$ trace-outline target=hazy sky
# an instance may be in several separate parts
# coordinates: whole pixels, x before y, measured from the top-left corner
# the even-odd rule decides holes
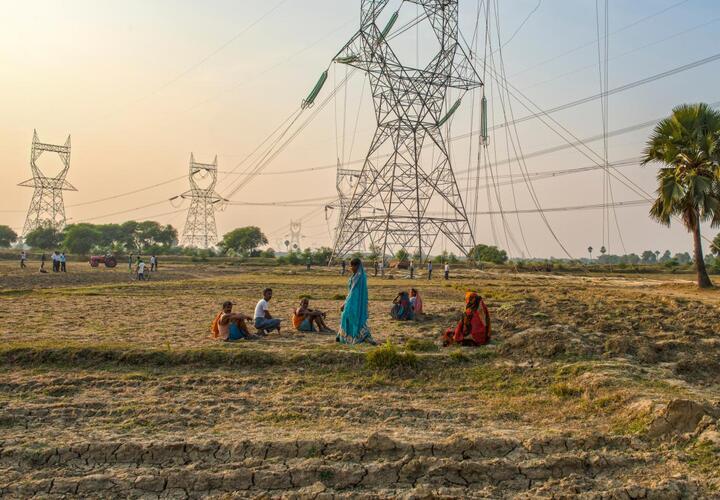
[[[358,27],[359,0],[177,1],[36,0],[32,2],[0,0],[4,21],[0,39],[0,222],[21,229],[32,191],[16,185],[30,177],[29,158],[33,128],[44,142],[61,143],[72,134],[72,160],[68,179],[79,191],[65,193],[69,221],[115,222],[149,218],[183,228],[185,214],[167,200],[189,188],[185,178],[136,194],[92,204],[84,204],[186,175],[191,151],[198,161],[210,161],[217,153],[220,171],[229,172],[297,107],[331,59]],[[599,93],[595,0],[544,0],[513,39],[507,42],[539,0],[503,0],[499,20],[507,80],[544,109]],[[713,0],[610,0],[609,87],[614,88],[719,53],[720,4]],[[341,92],[263,172],[267,173],[336,164],[337,158],[355,160],[363,158],[373,131],[371,103],[360,73],[352,77],[347,97]],[[684,102],[720,102],[720,60],[609,97],[609,130],[616,130],[668,115],[672,106]],[[259,225],[268,235],[272,247],[284,240],[290,219],[304,216],[304,245],[329,245],[334,219],[327,222],[322,207],[263,207],[235,205],[218,214],[219,234],[241,225]],[[300,200],[335,196],[335,171],[328,168],[308,173],[259,176],[232,197],[237,203]],[[622,236],[627,252],[648,249],[689,251],[692,239],[681,227],[665,228],[647,219],[647,206],[616,209]],[[596,171],[539,180],[533,183],[542,207],[549,208],[603,203],[602,172]],[[548,212],[549,223],[574,256],[585,256],[588,244],[598,249],[602,243],[602,210]],[[520,254],[522,236],[535,256],[563,255],[538,214],[507,215],[511,255]],[[602,133],[600,101],[595,100],[552,116],[579,139]],[[572,148],[526,159],[529,173],[589,166],[593,163]],[[517,126],[524,154],[565,144],[537,119]],[[610,138],[610,162],[638,157],[650,127]],[[498,188],[504,210],[535,208],[524,183]],[[654,191],[654,167],[626,166],[621,171],[647,191]],[[453,141],[453,160],[457,171],[476,168],[467,140]],[[450,129],[453,136],[469,132],[472,96],[467,96]],[[462,28],[469,40],[472,36],[477,0],[460,0]],[[491,139],[491,154],[501,161],[513,153],[502,128]],[[494,244],[489,216],[477,216],[477,241]],[[493,122],[503,122],[497,86],[487,81]],[[345,74],[345,66],[332,68],[319,102]],[[616,201],[638,200],[639,196],[614,180],[613,191]],[[520,176],[519,166],[498,165],[495,173],[503,179]],[[507,247],[500,217],[493,217],[499,246]],[[623,253],[613,221],[609,250]],[[237,176],[221,174],[220,193],[227,192]],[[59,163],[49,154],[39,162],[50,174]],[[487,192],[482,188],[477,210],[488,211]],[[518,102],[512,103],[516,117],[529,114]],[[467,174],[458,173],[461,191],[466,192]],[[602,140],[587,144],[602,155]]]

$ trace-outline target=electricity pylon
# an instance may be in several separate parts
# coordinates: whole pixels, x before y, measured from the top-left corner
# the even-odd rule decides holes
[[[290,233],[289,238],[290,246],[295,249],[301,249],[302,229],[302,221],[290,221]]]
[[[399,11],[394,12],[381,30],[377,23],[389,0],[361,0],[361,28],[337,55],[333,61],[351,66],[367,73],[373,96],[377,127],[357,183],[337,232],[333,256],[342,257],[357,249],[358,242],[368,242],[384,255],[402,248],[423,260],[427,258],[439,235],[443,235],[465,255],[474,245],[474,236],[451,165],[447,144],[442,127],[459,107],[462,96],[468,91],[484,85],[458,40],[458,0],[408,0],[402,4],[414,3],[422,10],[417,22],[429,25],[440,47],[426,66],[417,68],[405,65],[392,50],[388,36],[399,15]],[[428,210],[432,202],[446,205],[445,215],[434,215]],[[446,102],[449,88],[457,90],[458,98],[453,105]],[[437,150],[432,159],[421,153],[426,144]],[[376,159],[387,158],[383,163]]]
[[[215,188],[217,181],[217,155],[212,164],[207,164],[196,162],[191,152],[189,168],[189,180],[191,189],[179,197],[192,200],[189,208],[185,226],[183,231],[182,242],[185,246],[196,248],[209,248],[216,245],[218,240],[215,216],[215,210],[219,203],[227,201],[215,192]]]
[[[49,225],[59,230],[65,226],[66,220],[63,196],[63,191],[78,191],[66,179],[70,164],[71,140],[69,134],[64,145],[53,145],[40,142],[36,131],[34,129],[31,150],[31,157],[30,164],[33,178],[19,184],[19,186],[35,188],[29,207],[22,233],[23,238],[31,231],[44,225]],[[59,173],[52,177],[45,175],[37,165],[37,161],[43,152],[57,153],[62,161],[62,167]]]

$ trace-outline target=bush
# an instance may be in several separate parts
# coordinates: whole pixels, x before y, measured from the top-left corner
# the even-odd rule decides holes
[[[407,351],[418,352],[435,352],[439,350],[439,348],[433,341],[413,338],[408,340],[405,344],[405,348]]]
[[[453,361],[461,363],[468,362],[470,361],[470,359],[461,349],[457,349],[453,351],[452,351],[449,356]]]
[[[386,369],[384,370],[399,368],[413,368],[417,366],[417,356],[412,352],[406,351],[400,352],[395,345],[388,340],[385,344],[366,353],[366,363],[369,368],[374,369]]]
[[[346,295],[344,294],[335,294],[334,296],[333,294],[332,300],[346,300]]]
[[[575,398],[580,396],[583,392],[581,388],[573,386],[567,383],[562,382],[554,384],[550,387],[552,393],[556,396],[563,399]]]

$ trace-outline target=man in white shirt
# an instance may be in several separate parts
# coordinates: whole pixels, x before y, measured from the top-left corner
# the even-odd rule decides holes
[[[58,251],[56,251],[52,254],[53,272],[59,272],[60,270],[60,259]]]
[[[254,324],[256,329],[264,331],[265,333],[276,330],[280,333],[281,320],[279,319],[273,318],[269,311],[269,302],[272,298],[272,289],[266,288],[263,292],[263,298],[257,303],[254,315]]]
[[[25,251],[22,251],[20,255],[20,265],[22,269],[26,268],[27,255]]]
[[[152,255],[150,259],[150,271],[153,272],[157,270],[157,260],[155,256],[156,255]]]
[[[143,260],[142,259],[138,261],[137,268],[137,272],[138,280],[140,281],[144,281],[145,279],[145,274],[144,272],[145,268],[145,264]]]
[[[446,262],[444,269],[444,278],[445,280],[449,280],[450,267],[448,262],[447,264]]]
[[[428,261],[428,268],[427,266],[428,274],[428,280],[431,280],[432,278],[433,265],[431,261]]]

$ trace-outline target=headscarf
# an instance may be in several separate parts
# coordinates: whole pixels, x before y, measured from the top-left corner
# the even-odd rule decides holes
[[[421,297],[419,291],[415,290],[415,301],[414,310],[415,314],[423,314],[423,302]]]
[[[477,313],[482,303],[482,299],[476,292],[466,292],[466,309],[463,318],[463,331],[465,337],[470,337],[472,333],[472,325],[471,323],[473,318],[476,314],[484,326],[487,324],[483,315]]]
[[[350,277],[348,284],[348,292],[341,318],[340,330],[337,337],[339,342],[349,344],[354,344],[361,343],[372,338],[371,333],[367,325],[369,315],[368,308],[368,290],[366,273],[361,262],[356,273]]]

